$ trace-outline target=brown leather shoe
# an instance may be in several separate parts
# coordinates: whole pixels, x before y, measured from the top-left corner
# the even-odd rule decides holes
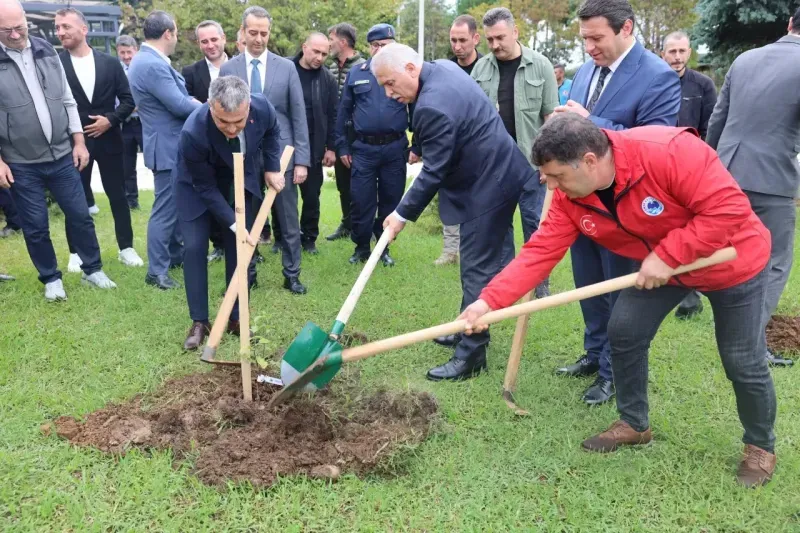
[[[226,332],[233,335],[238,336],[240,335],[240,320],[229,320],[227,327]]]
[[[743,457],[739,465],[737,476],[738,481],[748,488],[754,487],[766,484],[772,477],[776,464],[776,455],[758,447],[753,445],[745,445]]]
[[[183,346],[184,350],[196,350],[202,345],[209,332],[209,324],[206,322],[199,322],[195,321],[192,325]]]
[[[606,453],[615,451],[619,446],[634,445],[641,445],[651,442],[652,436],[650,428],[641,433],[637,431],[624,421],[618,420],[605,431],[601,433],[583,441],[582,446],[586,450],[595,452]]]

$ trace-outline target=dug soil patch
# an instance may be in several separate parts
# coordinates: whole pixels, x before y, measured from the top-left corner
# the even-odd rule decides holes
[[[770,349],[779,352],[800,352],[800,317],[787,316],[783,315],[773,315],[768,323],[766,327],[767,344]]]
[[[69,416],[55,419],[55,429],[58,435],[79,446],[93,447],[112,454],[123,454],[130,449],[171,449],[178,462],[190,455],[194,462],[194,472],[202,482],[214,485],[244,481],[260,486],[270,486],[281,476],[303,475],[333,479],[343,471],[362,475],[385,466],[400,451],[422,442],[436,424],[438,407],[430,394],[394,393],[383,390],[366,393],[346,383],[312,396],[299,396],[271,410],[266,409],[266,404],[277,389],[270,385],[253,381],[254,403],[241,401],[241,374],[237,367],[217,367],[211,372],[194,374],[169,381],[151,396],[138,396],[125,404],[113,404],[90,414],[82,423]]]

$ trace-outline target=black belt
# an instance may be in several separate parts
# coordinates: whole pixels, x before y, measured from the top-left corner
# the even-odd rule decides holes
[[[356,134],[356,139],[366,144],[373,145],[386,145],[404,137],[406,133],[391,133],[393,134],[381,135],[366,135]]]

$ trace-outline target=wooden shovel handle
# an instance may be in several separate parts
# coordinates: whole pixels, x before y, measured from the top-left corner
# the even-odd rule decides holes
[[[512,345],[503,386],[505,391],[512,391],[515,387],[523,348],[528,327],[529,315],[525,314],[518,317],[512,342]],[[540,218],[540,225],[545,221],[551,205],[553,196],[553,191],[547,187]],[[521,303],[525,303],[533,299],[533,290],[522,297]]]
[[[489,325],[508,319],[581,300],[634,286],[638,273],[634,273],[606,281],[498,310],[490,312],[481,317],[475,325]],[[440,336],[463,332],[466,327],[466,321],[462,319],[429,328],[408,333],[344,350],[342,354],[342,362],[349,362],[370,357],[391,350],[430,340]],[[673,276],[735,259],[737,255],[733,246],[717,251],[709,257],[700,259],[691,264],[682,266],[674,270]]]
[[[242,264],[237,261],[237,268],[227,289],[223,301],[215,318],[207,343],[207,347],[216,350],[226,329],[227,323],[237,298],[238,289],[236,283],[241,268],[247,269],[255,248],[247,245],[248,253],[246,263]],[[277,195],[276,191],[270,187],[260,208],[250,234],[251,240],[258,242],[263,228],[270,213],[271,208]],[[281,158],[281,173],[285,173],[295,149],[291,146],[286,146]]]
[[[381,237],[378,241],[368,260],[363,268],[336,318],[336,321],[346,324],[356,305],[360,297],[383,252],[393,237],[394,235],[389,229],[385,229]]]

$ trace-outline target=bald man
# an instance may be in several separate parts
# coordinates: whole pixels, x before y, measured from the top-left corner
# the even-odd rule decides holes
[[[299,186],[303,203],[300,220],[301,244],[304,251],[310,254],[317,254],[316,241],[319,235],[320,203],[320,194],[323,181],[323,166],[329,167],[335,163],[334,140],[334,133],[338,100],[338,88],[336,80],[330,71],[322,67],[330,53],[330,43],[327,36],[321,33],[315,32],[309,35],[302,46],[302,50],[293,59],[302,87],[309,134],[311,160],[306,181]]]

